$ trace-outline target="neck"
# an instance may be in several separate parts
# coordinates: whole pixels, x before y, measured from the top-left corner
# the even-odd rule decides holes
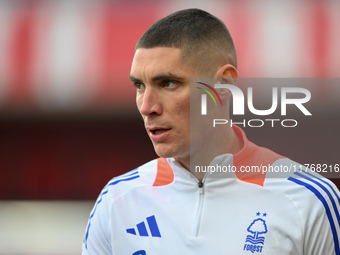
[[[203,142],[197,141],[191,141],[191,147],[190,156],[184,159],[176,158],[176,159],[182,166],[193,174],[198,180],[202,180],[205,174],[194,171],[196,166],[208,166],[212,162],[214,158],[220,155],[228,153],[235,154],[240,151],[243,147],[243,143],[230,126],[227,130],[223,130],[223,134],[215,133],[210,137]]]

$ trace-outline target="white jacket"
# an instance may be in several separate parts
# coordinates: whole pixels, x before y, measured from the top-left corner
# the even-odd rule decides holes
[[[340,198],[339,191],[333,183],[317,174],[305,169],[298,164],[267,149],[258,146],[248,141],[243,131],[237,127],[233,128],[244,143],[244,147],[237,155],[227,154],[216,157],[210,165],[215,167],[215,172],[207,174],[201,183],[172,158],[165,159],[161,158],[151,161],[132,171],[111,180],[102,191],[91,212],[83,243],[83,255],[102,255],[106,254],[123,255],[163,255],[167,254],[180,255],[200,254],[211,255],[265,254],[276,255],[340,255],[339,239],[340,233],[340,223],[339,208]],[[267,172],[259,173],[245,172],[255,166],[262,170],[267,166]],[[235,172],[216,172],[224,166],[234,166]]]

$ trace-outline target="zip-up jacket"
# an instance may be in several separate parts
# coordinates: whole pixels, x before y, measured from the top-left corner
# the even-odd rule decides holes
[[[102,255],[106,254],[123,255],[189,255],[193,254],[216,255],[260,254],[281,255],[340,255],[339,238],[340,232],[339,228],[340,220],[339,211],[340,195],[335,185],[329,180],[291,160],[250,142],[239,127],[234,126],[234,130],[245,145],[238,154],[226,154],[216,157],[208,167],[196,168],[207,172],[203,180],[199,181],[173,158],[159,158],[149,162],[132,171],[112,179],[104,188],[98,198],[90,215],[83,243],[83,255]]]

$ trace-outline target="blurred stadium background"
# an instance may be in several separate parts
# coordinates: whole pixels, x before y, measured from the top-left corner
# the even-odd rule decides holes
[[[249,0],[233,1],[190,1],[186,0],[140,1],[134,0],[118,1],[60,0],[12,1],[0,0],[0,254],[79,254],[88,216],[95,199],[108,181],[113,177],[130,170],[155,157],[153,150],[136,109],[134,99],[135,91],[128,78],[136,41],[151,24],[160,18],[177,10],[192,7],[202,8],[222,19],[228,27],[234,39],[238,56],[240,77],[257,78],[340,78],[340,26],[340,1],[253,1]],[[317,99],[310,104],[316,115],[294,130],[274,129],[245,129],[250,139],[302,163],[338,163],[339,125],[339,103],[340,87],[336,83],[331,86],[320,86],[315,88]]]

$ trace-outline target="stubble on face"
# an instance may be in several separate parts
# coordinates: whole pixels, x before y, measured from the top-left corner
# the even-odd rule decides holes
[[[137,94],[136,98],[137,106],[144,120],[144,123],[155,150],[160,157],[174,157],[183,165],[189,167],[190,161],[190,78],[198,77],[197,71],[183,62],[181,49],[176,48],[160,47],[148,49],[141,48],[136,51],[133,61],[131,71],[131,79],[137,88]]]

